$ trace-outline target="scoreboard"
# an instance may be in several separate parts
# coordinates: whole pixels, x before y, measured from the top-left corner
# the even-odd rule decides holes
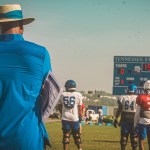
[[[130,83],[132,83],[136,85],[138,89],[137,90],[137,94],[143,93],[143,85],[145,81],[150,80],[150,57],[138,56],[114,56],[114,66],[113,83],[113,95],[123,95],[127,94],[127,88]]]

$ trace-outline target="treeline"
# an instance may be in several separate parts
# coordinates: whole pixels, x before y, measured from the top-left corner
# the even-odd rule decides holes
[[[116,97],[111,94],[104,91],[98,91],[94,90],[96,91],[88,91],[87,93],[83,91],[80,91],[84,97],[83,101],[86,108],[88,105],[98,105],[102,106],[100,105],[107,106],[115,106],[119,105],[117,103],[117,97]]]

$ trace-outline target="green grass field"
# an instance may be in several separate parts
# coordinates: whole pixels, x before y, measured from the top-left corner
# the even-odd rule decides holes
[[[120,128],[115,128],[112,126],[99,126],[95,125],[91,126],[89,125],[85,125],[84,127],[83,125],[82,140],[83,145],[82,143],[83,150],[119,150],[120,148],[119,139],[120,141]],[[51,144],[52,144],[52,149],[51,147],[50,150],[63,150],[62,143],[62,137],[61,122],[49,122],[51,123],[46,123],[46,127],[49,135]],[[70,139],[69,150],[77,150],[72,137],[72,135]],[[131,150],[130,141],[129,141],[127,146],[127,150]],[[146,140],[145,145],[145,150],[147,150],[148,149],[148,145]],[[49,148],[47,148],[47,150],[49,149]]]

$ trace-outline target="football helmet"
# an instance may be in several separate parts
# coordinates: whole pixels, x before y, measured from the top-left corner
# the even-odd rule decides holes
[[[66,91],[75,90],[76,90],[76,84],[74,80],[70,80],[66,81],[65,85]]]
[[[144,84],[144,89],[146,90],[150,90],[150,80],[147,80]]]
[[[135,93],[137,89],[137,86],[134,84],[130,84],[128,87],[128,92],[133,93]]]

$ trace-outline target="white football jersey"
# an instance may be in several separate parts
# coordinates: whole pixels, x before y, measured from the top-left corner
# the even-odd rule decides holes
[[[136,112],[136,101],[137,95],[125,95],[120,97],[119,96],[118,103],[120,103],[122,106],[122,112]]]
[[[82,95],[78,92],[74,91],[76,92],[63,92],[61,97],[59,101],[59,104],[62,104],[62,119],[65,120],[72,121],[74,122],[79,120],[78,113],[78,105],[82,105],[82,99],[83,99]]]

